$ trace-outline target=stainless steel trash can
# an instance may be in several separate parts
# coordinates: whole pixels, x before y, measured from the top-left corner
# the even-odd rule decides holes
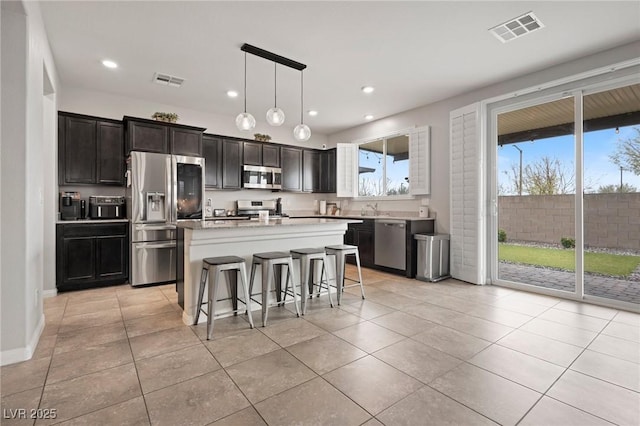
[[[449,272],[449,234],[415,234],[414,237],[417,242],[417,269],[416,278],[425,281],[435,282],[450,277]]]

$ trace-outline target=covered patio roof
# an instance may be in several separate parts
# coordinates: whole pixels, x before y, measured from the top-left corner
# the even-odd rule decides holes
[[[574,133],[574,102],[572,96],[560,100],[501,114],[498,119],[498,144],[502,145],[566,135]],[[584,96],[584,132],[640,124],[640,84],[636,84]]]

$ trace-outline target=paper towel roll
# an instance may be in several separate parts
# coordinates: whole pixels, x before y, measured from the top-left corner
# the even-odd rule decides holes
[[[326,201],[324,200],[320,200],[319,207],[319,214],[321,215],[325,215],[326,213]]]

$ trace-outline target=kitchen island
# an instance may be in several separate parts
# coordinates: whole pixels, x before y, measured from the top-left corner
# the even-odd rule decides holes
[[[187,324],[193,324],[197,307],[197,295],[202,267],[202,259],[208,257],[234,255],[245,258],[249,281],[253,253],[273,251],[288,251],[292,249],[342,244],[349,223],[357,223],[359,220],[344,220],[313,218],[281,218],[263,222],[256,220],[234,220],[188,221],[178,223],[178,253],[177,282],[179,301],[183,309],[183,321]],[[231,310],[231,301],[225,301],[216,306],[216,310],[220,313]],[[254,294],[261,289],[259,268],[253,290]],[[228,297],[227,287],[222,285],[220,293],[221,298]],[[330,261],[329,275],[332,279],[335,273],[331,270],[334,264]],[[200,322],[206,321],[206,316],[201,315]],[[256,303],[252,310],[260,309]],[[299,275],[296,270],[296,280]]]

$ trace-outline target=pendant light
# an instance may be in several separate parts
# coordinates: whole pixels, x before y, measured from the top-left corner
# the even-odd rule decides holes
[[[244,131],[249,131],[255,128],[256,122],[255,118],[249,113],[247,113],[246,100],[246,78],[247,74],[246,59],[246,53],[245,51],[244,60],[244,112],[239,114],[236,118],[236,125],[239,130]]]
[[[268,123],[272,126],[280,126],[284,123],[285,119],[285,115],[283,110],[277,107],[277,64],[278,63],[274,62],[274,107],[269,109],[266,114],[266,119]]]
[[[294,129],[293,133],[295,140],[301,142],[309,140],[311,135],[311,131],[309,127],[303,123],[303,113],[304,109],[303,104],[303,72],[301,69],[301,107],[300,112],[301,118],[300,123]]]

